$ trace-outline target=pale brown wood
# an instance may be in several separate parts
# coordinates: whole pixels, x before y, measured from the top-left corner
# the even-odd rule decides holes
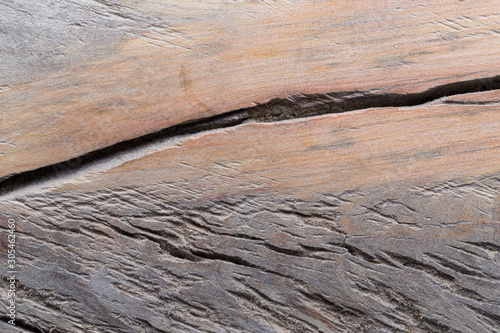
[[[498,105],[463,105],[442,104],[408,108],[367,109],[348,113],[331,115],[266,124],[251,123],[198,136],[103,172],[97,172],[84,178],[82,185],[77,179],[61,185],[64,191],[75,191],[110,187],[116,184],[127,186],[139,183],[152,184],[167,180],[171,182],[184,184],[183,188],[200,189],[196,193],[198,200],[238,193],[248,194],[254,191],[277,190],[295,194],[327,191],[337,188],[347,189],[376,185],[396,181],[414,182],[421,178],[440,180],[468,175],[477,176],[499,171],[498,157],[500,153],[500,116]],[[191,196],[188,191],[177,194]]]
[[[0,3],[0,17],[3,25],[0,40],[2,60],[0,64],[0,177],[63,161],[109,145],[182,122],[254,105],[277,97],[284,98],[295,95],[356,90],[375,93],[413,93],[451,82],[500,75],[499,6],[493,1],[354,1],[221,1],[201,2],[179,1],[149,1],[59,0],[53,3],[17,1]]]

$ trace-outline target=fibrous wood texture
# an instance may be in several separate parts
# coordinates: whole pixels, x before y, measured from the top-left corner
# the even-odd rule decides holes
[[[337,1],[211,2],[59,1],[32,3],[18,0],[0,3],[4,34],[0,34],[5,69],[2,75],[1,176],[9,179],[0,184],[0,224],[5,227],[9,218],[17,220],[18,281],[16,330],[28,332],[500,332],[500,137],[499,48],[500,6],[490,1],[377,1],[351,2]],[[119,145],[114,144],[163,129],[167,131]],[[0,330],[10,331],[6,316],[0,313]],[[6,237],[0,237],[1,253],[7,253]],[[2,287],[1,310],[7,306]],[[6,277],[8,268],[0,267],[0,274]],[[83,155],[69,164],[59,163]]]

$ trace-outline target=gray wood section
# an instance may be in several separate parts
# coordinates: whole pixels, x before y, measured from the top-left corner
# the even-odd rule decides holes
[[[499,203],[500,173],[477,178],[453,179],[437,183],[390,183],[373,188],[357,188],[315,194],[314,200],[305,200],[278,193],[235,196],[198,204],[196,199],[175,199],[169,183],[131,187],[119,187],[84,193],[31,194],[0,204],[3,218],[14,217],[20,220],[18,232],[19,265],[18,318],[46,332],[475,332],[497,332],[500,326],[500,208]]]

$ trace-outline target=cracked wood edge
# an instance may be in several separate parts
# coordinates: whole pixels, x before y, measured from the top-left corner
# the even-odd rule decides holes
[[[235,172],[239,177],[219,183],[208,183],[209,187],[198,184],[192,188],[204,189],[197,194],[205,198],[224,196],[240,187],[263,190],[274,187],[296,194],[303,188],[305,193],[335,186],[345,189],[355,185],[360,187],[393,181],[437,177],[461,177],[463,173],[481,175],[497,170],[498,138],[499,118],[497,105],[465,105],[440,104],[408,108],[379,108],[273,123],[250,123],[189,137],[182,141],[110,169],[96,170],[81,177],[58,183],[51,184],[49,188],[60,188],[68,191],[79,190],[81,180],[85,189],[111,187],[115,184],[129,185],[144,182],[154,183],[162,180],[165,175],[170,179],[188,182],[212,173],[215,178],[219,171],[225,169],[225,160],[236,161]],[[326,184],[324,177],[329,177]]]
[[[197,3],[182,1],[83,0],[28,3],[24,0],[0,2],[0,50],[2,57],[0,76],[0,104],[1,114],[0,139],[0,177],[63,161],[112,144],[159,130],[183,122],[295,95],[356,90],[375,93],[415,93],[446,83],[500,75],[500,64],[498,60],[500,17],[497,5],[490,1],[394,1],[374,2],[318,1],[249,1]]]
[[[466,104],[500,104],[500,93],[497,89],[492,91],[488,91],[475,93],[463,94],[448,97],[442,100],[447,103]]]
[[[446,104],[402,109],[374,109],[276,123],[248,124],[200,135],[110,170],[67,181],[51,188],[0,200],[0,221],[4,227],[8,218],[18,218],[19,280],[18,318],[26,326],[54,332],[475,332],[495,332],[500,326],[500,225],[499,106]],[[2,239],[2,253],[7,248]]]
[[[495,105],[500,91],[500,76],[495,77],[457,82],[433,88],[421,93],[411,94],[393,94],[379,95],[355,93],[343,94],[319,94],[297,97],[293,99],[275,99],[267,103],[251,107],[166,128],[164,130],[115,144],[72,159],[15,175],[0,182],[0,196],[16,194],[35,188],[46,187],[52,183],[81,176],[99,170],[108,169],[146,155],[154,151],[170,146],[191,136],[195,136],[244,123],[259,122],[270,122],[288,119],[297,119],[325,114],[350,112],[367,108],[398,107],[415,107],[425,105],[438,105],[443,103],[454,104],[464,104]]]

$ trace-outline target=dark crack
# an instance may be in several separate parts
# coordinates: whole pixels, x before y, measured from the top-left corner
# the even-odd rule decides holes
[[[260,105],[247,109],[251,119],[268,122],[289,119],[308,117],[332,113],[342,113],[362,109],[384,107],[408,107],[421,105],[445,97],[462,94],[495,90],[500,89],[500,76],[451,83],[435,87],[420,93],[400,94],[377,94],[360,91],[352,91],[321,94],[312,94],[297,96],[293,96],[287,99],[274,99],[265,104]]]

